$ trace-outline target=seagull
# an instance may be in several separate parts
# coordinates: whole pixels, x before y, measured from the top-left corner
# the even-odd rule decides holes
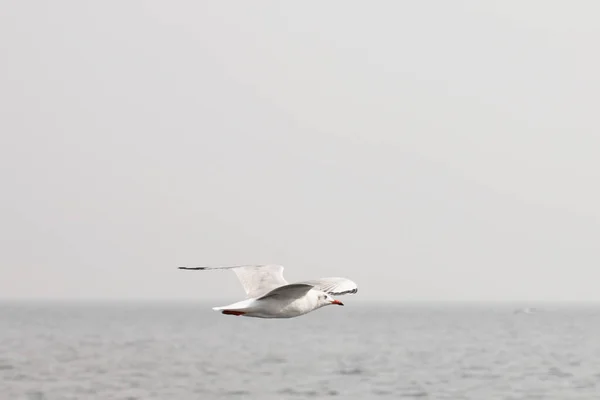
[[[335,299],[331,296],[357,293],[358,289],[357,284],[347,278],[332,277],[289,284],[283,277],[283,265],[240,265],[238,266],[216,266],[212,267],[204,266],[189,267],[181,266],[177,268],[185,270],[232,270],[238,277],[247,295],[247,299],[226,306],[216,307],[212,309],[228,315],[263,318],[291,318],[300,316],[325,306],[332,305],[344,305],[341,301]]]

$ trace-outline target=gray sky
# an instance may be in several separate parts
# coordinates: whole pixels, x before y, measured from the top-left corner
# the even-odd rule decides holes
[[[600,156],[600,33],[598,1],[530,1],[314,2],[80,1],[29,2],[4,0],[0,14],[0,176],[2,184],[0,239],[0,298],[157,298],[240,299],[244,295],[232,272],[178,272],[179,264],[279,263],[285,265],[288,280],[343,275],[359,283],[357,300],[600,300]]]

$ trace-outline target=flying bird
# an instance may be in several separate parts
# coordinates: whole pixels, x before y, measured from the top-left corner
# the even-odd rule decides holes
[[[232,270],[237,276],[247,295],[247,299],[226,306],[214,307],[213,310],[229,315],[264,318],[291,318],[300,316],[325,306],[332,305],[344,305],[341,301],[335,299],[331,296],[357,293],[358,288],[356,283],[346,278],[332,277],[289,284],[283,277],[283,265],[242,265],[240,266],[218,266],[212,267],[204,266],[190,267],[180,266],[179,269],[190,270]]]

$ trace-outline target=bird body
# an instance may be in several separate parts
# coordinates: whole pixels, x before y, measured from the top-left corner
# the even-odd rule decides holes
[[[242,266],[216,267],[179,267],[180,269],[195,270],[230,269],[234,271],[238,277],[247,294],[247,299],[225,306],[212,308],[216,311],[220,311],[224,314],[231,315],[264,318],[291,318],[303,315],[327,305],[344,305],[338,300],[334,299],[331,295],[338,295],[356,293],[358,289],[355,283],[345,278],[332,277],[290,284],[283,278],[283,267],[278,265],[246,265]]]

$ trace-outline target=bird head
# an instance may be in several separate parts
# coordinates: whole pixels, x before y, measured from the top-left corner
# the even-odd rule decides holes
[[[332,305],[339,305],[343,306],[344,304],[340,301],[335,299],[330,295],[326,293],[322,292],[320,294],[319,292],[318,302],[321,307],[323,306]]]

